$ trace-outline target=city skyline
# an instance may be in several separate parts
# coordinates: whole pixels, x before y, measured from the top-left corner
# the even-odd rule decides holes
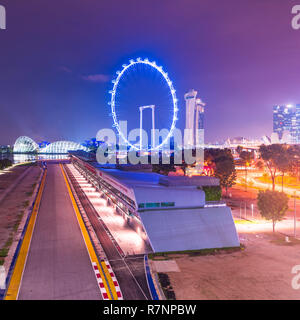
[[[273,132],[278,134],[278,138],[281,139],[286,131],[290,136],[290,143],[300,143],[300,103],[295,105],[291,105],[273,106]]]
[[[185,121],[185,107],[184,94],[191,88],[195,88],[208,107],[205,113],[205,140],[210,142],[219,141],[238,136],[259,138],[272,133],[272,106],[299,103],[300,99],[297,83],[298,50],[300,33],[291,28],[291,8],[294,1],[273,1],[271,6],[267,2],[253,1],[249,5],[232,0],[225,3],[214,1],[216,5],[207,1],[190,1],[190,7],[177,0],[176,5],[170,6],[168,1],[150,7],[135,1],[131,4],[112,5],[108,4],[78,4],[72,7],[63,2],[58,10],[53,2],[42,6],[37,1],[33,4],[24,4],[2,1],[7,11],[7,29],[0,32],[1,52],[1,67],[0,82],[2,126],[0,144],[12,144],[18,136],[27,135],[38,141],[46,140],[53,141],[66,139],[80,142],[95,135],[103,127],[111,128],[112,124],[108,108],[110,82],[119,66],[127,62],[130,57],[149,57],[163,65],[173,79],[179,101],[178,128],[183,129]],[[138,17],[131,14],[133,6],[138,7],[140,13]],[[150,17],[155,15],[159,17],[154,27]],[[116,27],[105,31],[112,19]],[[132,39],[124,36],[132,33]],[[179,54],[183,47],[185,55]],[[55,29],[52,24],[55,15]],[[235,13],[230,11],[235,5]],[[63,30],[58,34],[57,29]]]

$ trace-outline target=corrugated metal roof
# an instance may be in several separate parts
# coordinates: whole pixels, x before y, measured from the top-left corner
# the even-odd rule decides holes
[[[236,247],[240,245],[239,240],[231,212],[230,207],[217,207],[215,208],[192,209],[186,210],[162,210],[141,212],[140,215],[144,226],[151,242],[154,252],[178,251],[228,247]]]

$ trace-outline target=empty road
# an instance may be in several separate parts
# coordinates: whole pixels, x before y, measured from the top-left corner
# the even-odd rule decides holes
[[[53,300],[72,299],[97,300],[102,299],[87,249],[79,226],[76,217],[63,175],[58,164],[50,164],[49,162],[45,187],[40,206],[24,271],[18,298],[22,300],[41,299]]]

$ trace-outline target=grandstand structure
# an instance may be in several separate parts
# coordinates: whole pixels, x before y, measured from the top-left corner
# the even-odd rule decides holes
[[[182,176],[165,176],[151,172],[142,170],[137,166],[132,166],[131,170],[126,166],[102,165],[94,161],[90,161],[81,157],[75,152],[71,152],[70,157],[72,164],[89,183],[100,193],[101,197],[107,200],[107,204],[113,208],[113,215],[121,216],[126,224],[134,230],[147,242],[154,252],[194,250],[212,248],[236,247],[240,245],[230,207],[221,201],[213,202],[206,201],[204,187],[219,186],[219,179],[213,177],[201,176],[188,177]]]

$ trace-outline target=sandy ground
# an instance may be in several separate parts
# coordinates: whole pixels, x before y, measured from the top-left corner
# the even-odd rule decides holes
[[[177,299],[208,300],[206,299],[219,300],[231,300],[235,299],[242,300],[248,299],[252,300],[263,299],[300,299],[300,290],[293,289],[291,283],[295,274],[292,274],[292,268],[296,265],[300,265],[300,241],[294,241],[287,243],[282,235],[278,234],[274,236],[270,233],[261,233],[259,234],[251,233],[249,234],[239,234],[241,241],[246,247],[242,250],[237,252],[203,256],[185,256],[174,258],[181,272],[168,272],[171,284],[173,286]]]
[[[9,243],[12,239],[17,229],[19,223],[25,210],[28,206],[28,201],[32,195],[33,190],[41,171],[38,167],[32,167],[28,174],[24,178],[16,187],[11,194],[7,195],[7,197],[1,202],[0,207],[0,250],[9,247]],[[27,166],[21,166],[19,167],[15,167],[9,172],[0,175],[0,188],[7,188],[11,184],[26,170]]]
[[[8,168],[4,170],[0,170],[0,192],[4,191],[6,189],[27,169],[27,166],[22,165],[20,166],[16,166]]]

